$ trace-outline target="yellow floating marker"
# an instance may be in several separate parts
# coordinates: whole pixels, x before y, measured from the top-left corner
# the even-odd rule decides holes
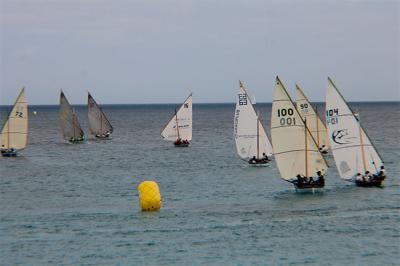
[[[140,183],[138,187],[139,196],[140,204],[142,211],[156,211],[160,209],[161,207],[161,197],[159,188],[157,183],[153,181],[145,181],[141,183]]]

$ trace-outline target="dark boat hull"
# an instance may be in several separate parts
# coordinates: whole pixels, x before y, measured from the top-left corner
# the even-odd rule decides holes
[[[174,146],[177,147],[188,147],[189,145],[189,143],[178,143],[180,144],[174,143]]]
[[[364,187],[381,187],[383,183],[384,179],[380,180],[376,180],[366,181],[360,181],[356,180],[355,183],[357,186]]]
[[[12,151],[14,152],[1,152],[1,155],[4,157],[16,157],[17,155],[17,151]]]

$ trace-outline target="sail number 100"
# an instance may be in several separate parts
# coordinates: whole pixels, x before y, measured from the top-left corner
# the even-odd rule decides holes
[[[289,125],[294,125],[296,124],[295,117],[293,117],[294,113],[294,110],[292,108],[288,108],[288,109],[277,109],[278,117],[282,117],[279,120],[281,126]]]

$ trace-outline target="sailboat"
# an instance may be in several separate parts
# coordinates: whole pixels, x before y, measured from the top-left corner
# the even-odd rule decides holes
[[[113,128],[111,124],[104,113],[101,108],[96,102],[89,92],[88,94],[88,117],[90,132],[97,138],[109,138],[113,131]]]
[[[178,110],[175,110],[175,114],[170,120],[162,131],[161,135],[165,141],[173,141],[176,147],[188,147],[192,138],[192,94],[190,94]]]
[[[75,143],[80,142],[84,140],[84,133],[79,123],[78,118],[74,110],[69,103],[62,90],[61,89],[60,98],[60,107],[59,114],[60,122],[63,138],[71,143]]]
[[[331,79],[328,77],[328,85],[326,97],[326,118],[331,149],[334,157],[339,174],[341,178],[355,183],[360,186],[381,186],[386,176],[385,175],[384,165],[380,155],[370,139],[361,125],[359,119],[351,109]]]
[[[272,155],[272,148],[264,127],[259,117],[259,115],[256,111],[249,95],[242,82],[238,81],[240,87],[236,104],[234,119],[234,134],[237,152],[240,158],[253,165],[267,165],[269,159]]]
[[[26,147],[27,143],[28,135],[28,107],[27,102],[25,96],[25,91],[23,87],[17,98],[9,115],[2,128],[0,136],[0,149],[2,156],[9,157],[13,157],[18,155],[18,151],[22,150]]]
[[[329,145],[329,141],[327,137],[327,130],[325,124],[321,120],[317,112],[317,106],[315,106],[315,110],[308,99],[298,84],[296,84],[296,92],[297,96],[296,101],[296,105],[297,109],[303,120],[307,119],[307,126],[317,144],[317,146],[321,152],[324,154],[328,153]]]
[[[320,152],[314,139],[311,133],[307,127],[307,118],[303,121],[292,100],[279,78],[280,77],[276,77],[276,82],[273,99],[271,119],[271,136],[275,159],[282,178],[287,181],[292,183],[298,189],[311,189],[324,187],[324,176],[328,168],[328,165]]]

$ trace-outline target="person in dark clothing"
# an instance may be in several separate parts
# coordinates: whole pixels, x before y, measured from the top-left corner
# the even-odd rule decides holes
[[[319,172],[318,170],[317,175],[318,179],[317,180],[318,184],[323,185],[324,185],[324,178],[320,170]]]
[[[250,164],[256,164],[257,162],[256,156],[253,156],[249,161]]]

